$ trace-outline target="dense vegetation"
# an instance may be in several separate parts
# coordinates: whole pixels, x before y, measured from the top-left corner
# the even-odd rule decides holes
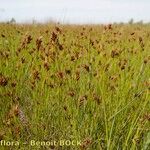
[[[33,149],[61,149],[66,150],[79,149],[102,150],[142,150],[148,150],[150,146],[150,66],[150,25],[127,24],[125,25],[85,25],[85,26],[52,24],[42,25],[38,24],[30,25],[2,24],[1,22],[0,27],[0,122],[0,138],[1,142],[0,149],[12,149],[16,150]],[[80,145],[62,145],[58,144],[49,146],[31,146],[30,140],[43,141],[48,141],[52,140],[56,141],[65,140],[73,140],[80,141]],[[20,146],[6,146],[3,141],[18,141]]]

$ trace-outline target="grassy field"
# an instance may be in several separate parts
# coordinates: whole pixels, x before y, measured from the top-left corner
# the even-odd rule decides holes
[[[83,26],[73,25],[48,24],[44,25],[37,24],[27,25],[5,24],[1,23],[0,26],[0,150],[48,150],[52,149],[59,150],[137,150],[150,150],[150,25],[128,24],[116,25],[118,24],[108,25],[87,25]]]

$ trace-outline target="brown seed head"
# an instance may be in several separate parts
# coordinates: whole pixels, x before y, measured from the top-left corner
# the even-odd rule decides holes
[[[6,86],[8,83],[8,79],[2,75],[0,73],[0,85],[2,86]]]
[[[54,32],[52,32],[52,35],[51,40],[54,42],[58,41],[57,40],[57,34]]]
[[[16,87],[16,83],[17,85],[16,81],[13,81],[11,84],[12,87]]]
[[[60,72],[57,73],[58,78],[59,78],[63,79],[64,77],[64,73],[60,71]]]
[[[55,27],[55,29],[58,33],[62,33],[62,31],[59,27]]]
[[[76,80],[78,81],[80,78],[80,72],[78,71],[76,71],[75,75],[76,73]]]
[[[36,46],[38,50],[39,50],[42,44],[42,39],[43,37],[42,36],[40,37],[36,40]]]
[[[35,70],[33,72],[33,79],[35,80],[36,79],[40,79],[39,75],[39,71]]]
[[[88,148],[91,144],[92,143],[92,139],[91,138],[87,138],[82,142],[81,147],[81,149],[85,149],[84,150]]]
[[[90,71],[90,67],[88,65],[84,64],[83,66],[86,71],[89,72]]]

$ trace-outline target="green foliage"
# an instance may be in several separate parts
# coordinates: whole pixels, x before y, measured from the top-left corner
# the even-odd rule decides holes
[[[150,71],[149,67],[150,61],[150,26],[138,24],[131,25],[127,24],[117,25],[89,25],[85,26],[48,24],[44,25],[33,25],[0,24],[0,107],[0,140],[10,141],[18,141],[21,146],[11,146],[12,149],[60,149],[69,150],[73,149],[108,150],[126,150],[130,149],[134,150],[145,150],[149,148],[150,118],[150,98],[149,94],[150,90]],[[64,140],[78,141],[82,144],[76,145],[68,145],[34,146],[30,145],[31,140],[40,141],[59,141]],[[4,141],[1,141],[0,149],[9,149],[10,147],[4,145]]]

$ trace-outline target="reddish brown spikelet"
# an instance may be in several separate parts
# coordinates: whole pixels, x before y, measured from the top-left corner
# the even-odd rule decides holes
[[[142,37],[139,37],[139,42],[141,43],[143,41]]]
[[[93,97],[94,99],[97,103],[98,104],[102,103],[101,102],[101,97],[95,93],[93,93]]]
[[[49,31],[47,30],[45,32],[47,35]]]
[[[150,113],[146,113],[143,117],[143,121],[144,120],[150,121]]]
[[[84,34],[84,32],[81,32],[80,35],[83,36]]]
[[[71,61],[74,61],[75,60],[75,56],[71,56]]]
[[[34,70],[33,74],[33,78],[36,79],[40,79],[39,75],[39,71],[35,70]]]
[[[88,72],[90,71],[90,67],[89,66],[85,64],[84,66],[83,64],[84,69]]]
[[[63,50],[63,45],[62,44],[58,44],[58,46],[59,50]]]
[[[94,41],[90,39],[90,43],[93,47],[94,44]]]
[[[23,56],[21,59],[22,64],[23,63],[25,63],[25,58]]]
[[[75,56],[78,60],[79,56],[79,52],[75,52]]]
[[[144,64],[147,64],[148,62],[148,60],[146,59],[144,59]]]
[[[59,27],[55,27],[55,29],[58,33],[62,33],[62,31]]]
[[[108,24],[108,29],[111,30],[112,28],[112,24]]]
[[[39,50],[42,44],[42,36],[40,37],[36,40],[36,46],[38,50]]]
[[[75,93],[73,90],[70,90],[68,93],[69,96],[74,97]]]
[[[91,138],[87,138],[82,142],[81,147],[81,149],[85,149],[84,150],[88,148],[91,144],[92,143],[92,139]]]
[[[60,71],[60,72],[57,73],[57,76],[62,79],[64,78],[64,73]]]
[[[30,44],[32,40],[32,39],[31,35],[28,35],[27,38],[27,44]]]
[[[66,112],[67,110],[67,106],[65,106],[63,107]]]
[[[80,72],[78,71],[76,71],[75,75],[76,73],[76,80],[78,81],[80,78]]]
[[[68,73],[68,75],[71,74],[71,70],[70,69],[66,69],[65,71],[67,75]]]
[[[48,72],[49,68],[48,62],[44,62],[44,67]]]
[[[57,34],[54,32],[52,32],[52,35],[51,40],[54,42],[58,41],[57,40]]]
[[[81,105],[85,104],[85,102],[86,102],[88,97],[86,96],[88,95],[84,95],[80,97],[79,102],[79,106],[83,106]]]
[[[17,85],[16,81],[13,81],[11,84],[12,87],[16,87],[16,83]]]
[[[134,35],[136,33],[134,32],[133,32],[129,35]]]
[[[117,50],[112,50],[111,55],[112,58],[116,57],[114,56],[119,56],[119,52],[115,51]]]
[[[2,36],[0,37],[5,38],[5,35],[3,34],[0,35]]]
[[[113,81],[117,81],[118,77],[115,75],[111,76],[108,78]]]
[[[119,66],[121,70],[124,70],[127,64],[127,60],[125,58],[124,60],[120,60],[119,65]]]
[[[2,86],[6,86],[8,83],[8,79],[2,75],[0,73],[0,85]]]
[[[10,55],[9,51],[7,51],[3,53],[3,57],[8,58],[9,58],[9,53]]]
[[[47,85],[51,88],[54,88],[54,84],[51,83]]]

